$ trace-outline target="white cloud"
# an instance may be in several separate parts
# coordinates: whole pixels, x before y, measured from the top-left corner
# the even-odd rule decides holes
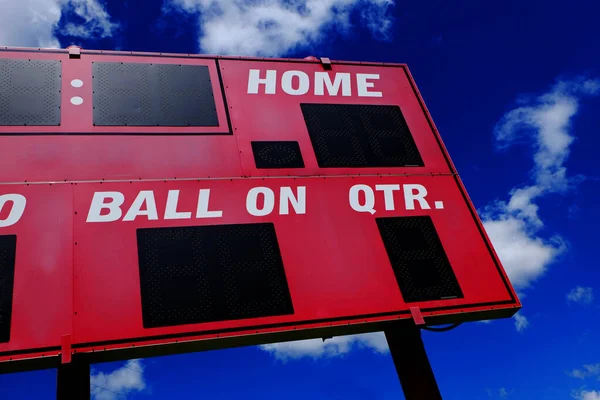
[[[580,400],[600,400],[600,391],[594,391],[581,390],[576,392],[571,396],[575,399]]]
[[[578,286],[572,290],[566,295],[568,303],[575,303],[588,304],[592,303],[594,298],[593,291],[592,287],[584,287]]]
[[[565,193],[574,183],[567,175],[565,163],[569,155],[571,145],[575,138],[571,131],[571,121],[578,111],[580,98],[585,95],[595,95],[600,93],[600,80],[578,79],[570,81],[562,81],[555,84],[549,92],[537,97],[522,99],[520,106],[506,113],[496,127],[494,133],[499,148],[506,148],[523,139],[533,142],[534,151],[533,158],[534,163],[530,184],[510,190],[508,201],[498,201],[486,207],[481,213],[485,228],[512,282],[518,290],[527,287],[544,273],[549,265],[566,249],[565,243],[558,234],[544,239],[540,234],[544,224],[538,213],[539,208],[537,201],[540,197],[552,193]]]
[[[500,388],[496,390],[492,390],[491,388],[487,388],[486,390],[489,398],[494,398],[505,399],[509,397],[510,395],[514,393],[514,389],[509,390],[504,387],[500,387]]]
[[[100,38],[111,37],[114,31],[118,28],[118,24],[111,22],[110,16],[102,5],[96,0],[69,0],[66,7],[71,7],[72,11],[79,19],[83,23],[76,23],[70,22],[65,25],[61,31],[63,35],[73,36],[83,38]]]
[[[0,46],[7,46],[38,47],[60,47],[59,42],[55,37],[53,31],[59,21],[61,14],[60,0],[5,0],[0,15]]]
[[[547,265],[559,254],[563,251],[564,246],[559,236],[547,241],[535,236],[527,222],[509,214],[497,214],[492,217],[484,216],[484,226],[503,265],[513,284],[518,288],[526,287],[545,271]]]
[[[583,368],[579,369],[574,369],[571,371],[567,372],[568,375],[574,378],[580,379],[584,379],[590,377],[598,377],[600,380],[600,363],[596,364],[587,364],[583,365]]]
[[[128,393],[135,391],[139,392],[145,389],[146,385],[143,374],[143,364],[138,360],[130,360],[123,366],[115,370],[108,374],[102,372],[92,373],[90,380],[92,400],[109,400],[126,399]]]
[[[529,327],[529,322],[527,318],[523,315],[519,313],[518,313],[516,314],[515,314],[513,318],[514,318],[515,327],[518,332],[522,332],[523,331]]]
[[[3,0],[2,5],[2,11],[0,15],[0,46],[59,48],[60,44],[55,34],[59,27],[59,22],[64,13],[72,12],[82,23],[68,22],[60,29],[61,33],[83,38],[94,38],[111,36],[118,25],[111,22],[110,17],[99,0]]]
[[[381,332],[333,337],[324,341],[321,339],[312,339],[306,340],[262,345],[260,348],[270,353],[276,358],[283,361],[290,359],[297,359],[306,357],[315,359],[320,358],[328,358],[341,356],[347,353],[354,348],[367,348],[377,353],[383,354],[389,351],[385,335]]]
[[[388,9],[394,4],[394,0],[214,0],[165,0],[164,11],[176,10],[191,13],[198,13],[200,25],[199,40],[201,51],[213,54],[221,54],[275,56],[283,55],[292,50],[316,44],[327,39],[322,33],[325,29],[334,27],[337,33],[343,33],[351,30],[350,15],[354,10],[359,12],[361,22],[378,38],[387,38],[392,24],[392,17],[387,14]]]

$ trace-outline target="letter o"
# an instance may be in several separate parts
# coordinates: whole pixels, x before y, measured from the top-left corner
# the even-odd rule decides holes
[[[291,95],[303,95],[307,93],[310,87],[310,83],[308,75],[302,71],[297,71],[294,70],[290,71],[286,71],[282,76],[282,80],[281,84],[284,92]],[[299,81],[298,86],[295,90],[292,85],[293,77],[298,77]]]
[[[247,195],[246,204],[247,211],[254,216],[265,216],[270,214],[274,210],[275,200],[274,192],[270,188],[264,187],[255,187],[250,190]],[[258,209],[257,202],[258,204],[258,195],[261,194],[264,196],[264,203],[262,209]]]
[[[13,203],[12,207],[6,219],[0,221],[0,227],[6,227],[11,226],[15,224],[19,221],[23,214],[25,209],[26,203],[26,198],[19,194],[7,194],[3,195],[0,195],[0,212],[8,201],[10,201]]]

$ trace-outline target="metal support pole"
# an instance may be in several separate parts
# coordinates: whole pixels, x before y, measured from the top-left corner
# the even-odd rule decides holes
[[[390,351],[406,400],[441,400],[442,398],[422,341],[420,328],[415,325],[398,322],[392,324],[384,330]]]
[[[57,400],[90,400],[91,395],[90,390],[90,364],[82,362],[69,362],[71,363],[62,364],[58,367],[57,380]]]

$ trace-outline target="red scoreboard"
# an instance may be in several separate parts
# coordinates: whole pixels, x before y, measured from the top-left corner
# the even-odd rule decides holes
[[[96,361],[380,330],[388,322],[421,314],[428,325],[513,316],[521,305],[492,247],[406,66],[376,63],[89,51],[72,48],[65,50],[8,49],[0,52],[0,369],[11,370],[46,367],[81,356]]]

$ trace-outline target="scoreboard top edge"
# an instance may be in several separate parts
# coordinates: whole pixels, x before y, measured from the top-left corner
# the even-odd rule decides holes
[[[310,56],[305,59],[297,58],[264,57],[246,56],[234,56],[203,54],[177,53],[153,52],[117,51],[109,50],[89,50],[80,48],[80,54],[97,55],[143,57],[172,58],[183,58],[202,59],[225,60],[256,61],[283,62],[317,64],[322,63],[321,58],[309,59]],[[19,47],[1,46],[0,52],[17,52],[69,54],[69,48],[64,49],[52,48],[37,48]],[[356,65],[403,68],[408,69],[407,64],[403,63],[374,62],[370,61],[335,60],[330,60],[331,64],[346,65]],[[77,48],[77,46],[68,46]]]

